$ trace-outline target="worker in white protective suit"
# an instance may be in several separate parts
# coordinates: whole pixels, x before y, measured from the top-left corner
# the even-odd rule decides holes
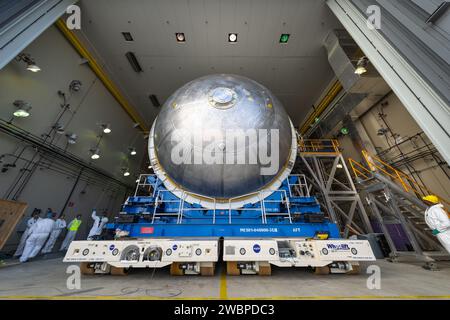
[[[446,251],[450,253],[450,219],[442,204],[439,201],[438,196],[430,195],[423,198],[424,202],[430,206],[425,212],[425,221],[432,230],[433,235],[437,237],[439,241],[446,250]]]
[[[48,253],[52,252],[52,250],[58,238],[62,231],[62,230],[66,228],[66,222],[64,219],[64,215],[61,215],[55,222],[54,227],[51,233],[47,242],[42,250],[42,253]]]
[[[82,222],[81,219],[81,215],[77,215],[76,218],[71,221],[67,227],[68,231],[63,242],[61,246],[60,251],[67,250],[70,244],[75,238],[77,232]]]
[[[22,236],[16,251],[13,256],[21,256],[23,252],[25,245],[27,239],[30,233],[30,229],[40,218],[41,209],[38,209],[36,207],[32,213],[31,217],[27,222],[27,227]]]
[[[103,212],[101,215],[97,215],[96,210],[94,209],[91,216],[94,221],[94,223],[88,235],[87,241],[88,240],[94,240],[100,236],[106,223],[108,222],[108,218],[105,216],[107,212]]]
[[[46,218],[38,220],[30,229],[30,234],[26,242],[24,250],[22,255],[20,258],[20,262],[24,263],[30,258],[34,258],[39,252],[52,231],[55,223],[54,219],[57,214],[49,213]]]

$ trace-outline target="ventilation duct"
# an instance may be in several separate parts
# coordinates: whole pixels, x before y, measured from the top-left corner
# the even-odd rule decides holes
[[[339,96],[338,100],[333,102],[325,112],[320,123],[310,131],[307,136],[320,127],[320,134],[323,136],[330,134],[343,120],[348,115],[357,118],[371,107],[391,90],[384,80],[369,62],[368,72],[362,75],[355,74],[356,66],[357,62],[364,54],[348,33],[344,30],[334,30],[328,36],[325,41],[324,45],[327,50],[329,62],[336,76],[342,85],[345,91],[344,95]]]
[[[325,46],[327,50],[328,54],[328,60],[335,74],[346,91],[347,91],[359,80],[359,76],[355,74],[355,68],[340,43],[337,33],[337,31],[332,31],[328,36],[325,41]]]

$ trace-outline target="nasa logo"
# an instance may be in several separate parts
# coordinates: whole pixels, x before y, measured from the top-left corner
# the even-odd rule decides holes
[[[116,245],[112,244],[109,246],[109,249],[110,251],[114,250],[115,246]]]
[[[175,243],[175,246],[174,244],[172,248],[174,251],[177,250],[178,247]]]
[[[255,253],[259,253],[261,250],[261,249],[260,245],[256,244],[253,246],[253,250]]]

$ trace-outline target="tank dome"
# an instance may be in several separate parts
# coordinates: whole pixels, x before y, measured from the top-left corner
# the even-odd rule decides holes
[[[289,173],[295,160],[296,148],[295,132],[288,116],[281,103],[268,89],[253,80],[237,75],[218,74],[199,78],[188,83],[179,89],[167,99],[152,127],[149,139],[149,150],[150,160],[155,172],[169,190],[185,193],[189,193],[189,198],[208,199],[213,198],[222,202],[264,190],[276,188]]]

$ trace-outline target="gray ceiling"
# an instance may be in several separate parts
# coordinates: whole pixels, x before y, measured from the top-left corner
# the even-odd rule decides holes
[[[159,110],[151,105],[148,95],[155,94],[162,104],[180,85],[201,76],[214,73],[233,73],[249,77],[263,84],[276,94],[288,111],[295,125],[298,125],[333,77],[322,43],[328,32],[341,26],[329,10],[323,0],[133,0],[98,0],[92,1],[82,0],[82,31],[103,61],[113,78],[144,117],[150,124]],[[144,71],[138,75],[131,68],[125,56],[128,51],[134,51]],[[238,42],[233,44],[227,42],[227,35],[232,32],[238,33]],[[288,44],[279,44],[279,38],[282,33],[292,34]],[[176,43],[175,32],[185,32],[186,43]],[[121,32],[131,32],[134,42],[125,42]]]

